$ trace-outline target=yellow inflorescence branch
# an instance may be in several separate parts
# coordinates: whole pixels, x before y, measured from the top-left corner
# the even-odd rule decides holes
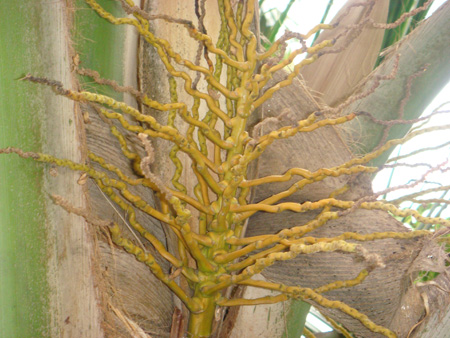
[[[404,137],[400,139],[394,139],[387,142],[382,146],[376,150],[363,156],[359,158],[356,157],[342,165],[343,166],[350,167],[356,165],[367,163],[377,158],[386,151],[392,147],[397,145],[406,143],[409,140],[420,135],[440,130],[446,130],[450,129],[450,125],[441,125],[425,128],[409,133]]]
[[[137,246],[131,241],[121,236],[121,232],[119,226],[116,225],[112,227],[111,226],[110,230],[112,237],[113,242],[119,246],[123,247],[126,251],[134,255],[136,259],[146,264],[157,278],[167,285],[187,307],[191,311],[199,311],[195,304],[178,285],[174,280],[170,279],[168,275],[165,274],[159,265],[151,254],[146,252],[141,248]]]
[[[141,185],[149,188],[156,192],[161,192],[158,186],[148,178],[143,178],[133,179],[129,177],[122,173],[122,171],[115,166],[111,164],[106,162],[103,158],[89,151],[88,157],[92,160],[96,162],[104,168],[114,173],[124,182],[131,185]],[[191,205],[201,212],[208,214],[212,214],[212,211],[205,207],[205,206],[189,196],[178,191],[172,189],[166,188],[170,193],[170,194]]]
[[[307,288],[299,288],[298,297],[305,300],[309,299],[322,306],[328,308],[337,309],[358,320],[366,327],[373,332],[379,333],[387,337],[392,338],[397,338],[396,334],[390,330],[386,328],[376,324],[372,321],[365,315],[353,308],[339,301],[335,301],[329,300],[322,296],[318,293],[311,289]]]
[[[366,270],[362,270],[356,278],[352,280],[334,282],[316,289],[305,288],[298,286],[288,286],[265,281],[258,281],[249,279],[239,282],[238,284],[256,287],[281,292],[295,298],[300,298],[303,300],[311,300],[324,307],[338,309],[354,318],[358,320],[371,331],[380,333],[388,337],[396,338],[396,335],[391,331],[374,323],[365,315],[343,303],[338,301],[331,301],[320,295],[320,293],[334,290],[338,288],[349,287],[362,283],[368,274]]]
[[[147,42],[156,48],[156,50],[160,58],[170,75],[183,79],[185,83],[184,90],[190,95],[205,100],[210,110],[220,118],[227,126],[229,123],[229,118],[218,106],[213,98],[207,94],[198,91],[192,88],[192,78],[185,72],[177,71],[169,61],[169,57],[174,59],[178,63],[191,69],[191,70],[198,71],[207,75],[207,80],[215,79],[208,69],[198,66],[187,60],[181,58],[179,54],[175,53],[167,40],[157,38],[149,31],[148,22],[140,21],[134,19],[124,18],[116,18],[105,10],[94,0],[86,0],[87,3],[102,17],[106,19],[113,24],[118,25],[126,24],[134,26]]]
[[[401,217],[412,216],[417,220],[423,223],[428,224],[439,224],[443,226],[450,226],[450,220],[445,219],[438,217],[426,217],[421,215],[417,210],[409,209],[398,209],[395,205],[387,203],[380,201],[375,202],[364,202],[359,206],[364,209],[375,210],[383,210],[391,213],[397,216]]]
[[[254,264],[247,266],[241,273],[231,276],[211,287],[205,287],[203,291],[207,294],[216,292],[233,284],[237,284],[252,277],[278,261],[289,260],[294,258],[300,254],[308,254],[318,252],[340,251],[355,252],[357,245],[340,240],[338,241],[327,243],[324,242],[311,245],[296,244],[291,246],[288,252],[276,252],[270,253],[265,257],[256,259]]]
[[[123,210],[127,212],[128,221],[133,228],[143,237],[149,241],[162,257],[176,267],[182,267],[182,262],[166,250],[165,246],[152,234],[144,228],[141,224],[137,222],[135,210],[127,203],[118,196],[113,190],[110,186],[106,185],[100,180],[97,179],[96,181],[101,190],[114,202]],[[175,233],[179,233],[179,230],[176,225],[171,225],[172,229],[173,227]]]
[[[298,286],[292,287],[265,281],[246,280],[238,283],[240,284],[257,287],[282,292],[288,294],[292,297],[301,299],[306,301],[310,300],[324,307],[328,308],[337,309],[360,321],[365,326],[370,330],[384,335],[390,338],[396,338],[397,336],[392,331],[374,323],[365,315],[353,308],[339,301],[335,301],[329,300],[321,295],[318,291],[308,288]],[[366,273],[362,272],[356,279],[357,280],[361,281],[365,278],[360,277]]]
[[[362,283],[369,274],[368,270],[363,269],[358,275],[355,279],[343,281],[336,281],[320,287],[319,287],[313,290],[318,293],[323,293],[338,289],[356,286],[357,285]]]
[[[294,286],[289,286],[272,282],[259,280],[254,280],[250,279],[237,283],[240,285],[245,285],[264,289],[269,290],[280,292],[290,295],[296,295],[300,293],[302,287]],[[364,268],[358,275],[358,276],[353,279],[342,281],[336,281],[315,289],[313,291],[317,293],[321,293],[338,289],[357,285],[363,282],[368,275],[368,273]]]
[[[339,207],[340,208],[347,209],[354,205],[354,201],[343,201],[332,198],[326,198],[328,199],[323,199],[316,202],[312,202],[308,201],[303,203],[286,202],[275,205],[266,204],[261,202],[262,203],[243,205],[245,206],[237,205],[232,207],[231,211],[238,213],[252,211],[252,212],[261,211],[272,213],[279,213],[286,210],[297,212],[304,212],[323,208],[327,206]]]
[[[235,252],[241,255],[237,257],[245,255],[257,249],[264,248],[273,244],[279,243],[284,238],[288,238],[296,236],[301,236],[321,226],[330,220],[338,218],[339,216],[337,212],[325,212],[320,214],[317,218],[308,222],[303,225],[294,227],[289,229],[285,229],[274,235],[259,236],[255,238],[250,238],[250,244],[243,248]],[[275,250],[275,252],[283,250],[286,246],[282,244],[280,245],[254,255],[238,263],[230,264],[227,268],[228,271],[235,271],[240,270],[254,263],[256,259],[263,257]],[[230,243],[236,243],[236,239],[230,238]],[[230,261],[228,258],[226,261]]]
[[[59,166],[68,168],[77,171],[82,171],[87,173],[92,178],[100,180],[106,184],[115,188],[121,191],[122,195],[128,200],[132,203],[140,207],[144,211],[150,215],[163,222],[169,224],[173,223],[171,219],[165,215],[155,209],[151,207],[147,204],[139,197],[130,193],[124,183],[113,179],[110,179],[105,173],[97,171],[87,165],[76,163],[72,161],[65,159],[59,159],[49,155],[45,154],[38,153],[34,153],[34,159],[37,161],[47,163],[53,163]]]
[[[194,236],[190,226],[188,222],[191,217],[191,213],[188,209],[184,207],[179,199],[173,196],[170,201],[170,202],[176,214],[176,221],[180,226],[180,231],[186,245],[189,251],[192,256],[196,261],[198,265],[199,270],[205,272],[212,272],[217,270],[217,268],[213,262],[209,261],[201,251],[200,247],[197,240],[196,241],[197,236]]]
[[[139,155],[136,153],[130,151],[127,145],[126,139],[125,138],[123,134],[113,125],[110,128],[111,134],[115,136],[119,142],[121,147],[122,152],[124,156],[131,160],[135,160],[140,161]]]
[[[247,62],[241,62],[234,60],[223,50],[215,47],[213,43],[211,38],[207,35],[203,34],[196,30],[190,28],[190,35],[198,41],[202,41],[209,51],[223,58],[223,62],[232,67],[240,71],[247,71],[249,66]],[[215,81],[210,83],[214,88],[219,89],[220,84],[220,90],[227,98],[234,99],[238,98],[234,94],[224,87],[218,82]]]
[[[240,298],[232,299],[226,299],[224,298],[217,301],[216,304],[220,306],[248,306],[253,305],[270,304],[274,304],[287,300],[289,297],[285,294],[279,294],[281,295],[273,296],[269,296],[252,299],[238,299]]]
[[[317,177],[323,176],[332,177],[337,177],[343,175],[351,175],[356,173],[360,173],[364,172],[371,173],[375,172],[380,169],[376,167],[367,167],[360,165],[358,165],[350,168],[321,168],[314,172],[301,168],[293,168],[288,170],[285,174],[281,175],[273,175],[256,179],[244,181],[240,184],[240,187],[245,188],[249,187],[256,186],[263,184],[279,182],[284,182],[288,181],[295,175],[302,176],[307,179],[313,179]]]
[[[329,324],[338,332],[342,334],[345,338],[353,338],[353,336],[341,325],[328,316],[327,316],[322,313],[321,313]]]
[[[118,119],[125,128],[133,132],[144,133],[154,137],[161,137],[170,140],[179,146],[182,151],[189,155],[200,169],[199,172],[203,177],[213,191],[217,194],[221,194],[221,189],[209,172],[208,168],[212,169],[216,173],[220,172],[219,168],[198,150],[196,144],[186,138],[179,133],[177,129],[169,126],[163,126],[156,122],[156,119],[148,115],[143,115],[137,110],[121,102],[115,100],[106,96],[87,92],[75,93],[77,92],[68,91],[70,97],[77,101],[90,101],[108,105],[112,108],[119,109],[125,113],[129,114],[138,120],[149,124],[156,132],[156,133],[151,130],[143,128],[139,126],[131,126],[119,113],[111,113],[105,110],[101,110],[106,117]]]
[[[312,332],[305,327],[304,326],[302,334],[307,338],[316,338],[316,337],[313,332]]]
[[[261,156],[265,149],[277,139],[283,139],[291,137],[300,132],[311,132],[321,127],[345,123],[352,119],[357,115],[351,114],[335,119],[326,119],[316,122],[316,114],[314,113],[305,119],[298,121],[298,127],[285,127],[263,136],[259,139],[257,144],[252,151],[245,153],[241,160],[242,165],[247,165],[254,160]],[[348,173],[349,169],[353,174],[358,170],[362,171],[366,170],[371,171],[375,169],[366,169],[361,166],[355,166],[354,168],[343,170],[342,170],[334,175],[337,176]],[[310,180],[316,181],[319,177],[326,178],[325,171],[321,173],[319,172],[312,174]],[[258,184],[266,183],[267,179],[263,178],[258,180]],[[245,182],[248,181],[243,181],[242,187],[252,186]],[[331,171],[342,169],[337,167],[338,168],[330,168]],[[302,187],[298,187],[297,190],[301,188]],[[287,197],[286,195],[281,198]],[[306,174],[306,171],[302,172]],[[252,185],[257,185],[253,183]]]
[[[299,73],[301,68],[316,61],[318,58],[316,54],[311,57],[302,60],[299,64],[294,67],[294,71],[284,80],[278,83],[269,89],[255,101],[254,106],[256,108],[260,106],[265,102],[271,98],[276,92],[285,87],[291,85],[294,79]],[[265,85],[269,79],[269,77],[264,81],[262,82],[261,86]]]
[[[225,14],[225,15],[229,29],[230,27],[230,32],[229,39],[231,46],[233,46],[236,50],[236,55],[237,61],[242,62],[244,61],[244,54],[242,45],[238,42],[237,42],[236,38],[238,34],[238,30],[230,1],[231,0],[224,0]]]
[[[176,226],[170,216],[164,214],[151,207],[139,197],[130,193],[124,183],[110,178],[104,173],[95,170],[87,165],[75,163],[69,160],[63,159],[59,159],[49,155],[38,153],[25,153],[18,149],[12,148],[6,148],[2,153],[9,153],[13,152],[22,157],[28,158],[30,157],[39,162],[49,163],[53,163],[59,166],[69,168],[73,170],[86,172],[90,177],[94,178],[101,189],[119,206],[128,213],[128,219],[132,227],[141,234],[141,236],[148,240],[159,253],[163,257],[176,267],[181,267],[182,265],[180,261],[167,251],[163,244],[153,235],[142,227],[136,220],[135,215],[135,211],[130,205],[126,203],[115,194],[112,188],[117,188],[125,199],[148,214],[176,229]]]
[[[297,212],[304,212],[323,208],[329,206],[345,209],[349,209],[357,203],[353,201],[343,201],[332,198],[328,198],[315,202],[311,202],[297,203],[289,202],[272,205],[262,203],[243,205],[236,205],[231,207],[231,212],[242,213],[254,213],[258,211],[262,211],[272,213],[279,213],[286,210]],[[450,221],[439,217],[426,217],[421,215],[418,211],[410,209],[405,209],[401,210],[394,205],[381,201],[375,202],[364,202],[358,205],[359,208],[371,210],[382,210],[390,212],[396,216],[404,217],[408,216],[412,216],[422,223],[431,224],[439,224],[447,226],[450,226]]]
[[[372,241],[390,238],[397,239],[411,239],[411,238],[428,236],[432,234],[430,231],[424,230],[414,230],[416,231],[400,232],[379,232],[367,234],[362,234],[351,232],[346,232],[338,236],[330,238],[303,237],[299,239],[283,239],[279,242],[287,246],[294,244],[301,243],[316,244],[314,243],[342,240]]]
[[[232,283],[239,283],[239,282],[247,279],[260,272],[267,267],[273,265],[276,261],[289,260],[294,258],[300,254],[306,254],[318,252],[340,251],[353,252],[356,250],[356,245],[354,244],[343,241],[336,241],[329,243],[319,243],[311,245],[306,245],[300,244],[291,246],[288,252],[277,252],[269,254],[266,257],[257,259],[255,263],[247,267],[242,273],[235,275],[231,278]]]
[[[268,72],[270,74],[272,74],[292,63],[296,56],[297,56],[304,52],[303,48],[291,52],[288,57],[278,64],[270,68]],[[314,55],[314,61],[318,58],[317,53],[324,48],[333,46],[333,41],[329,40],[325,40],[316,45],[312,47],[307,48],[306,52],[310,55]],[[300,62],[299,64],[294,67],[294,72],[289,75],[294,74],[298,72],[301,68],[310,63],[304,63]],[[289,85],[292,81],[291,79]]]
[[[424,230],[405,232],[383,232],[367,234],[360,234],[347,232],[332,238],[326,238],[304,237],[297,239],[284,239],[300,236],[309,232],[323,224],[330,218],[337,217],[335,213],[325,213],[322,217],[309,222],[302,226],[298,226],[290,229],[286,229],[276,235],[264,235],[253,237],[239,239],[235,237],[229,238],[227,242],[233,245],[246,245],[245,247],[226,254],[215,256],[215,262],[223,264],[228,263],[234,260],[247,255],[256,250],[268,247],[274,244],[277,244],[270,248],[250,256],[238,263],[229,264],[226,271],[239,271],[254,263],[257,259],[265,257],[274,252],[279,252],[284,250],[294,244],[314,244],[322,242],[332,242],[351,239],[361,241],[370,241],[390,238],[407,239],[432,235],[431,232]]]
[[[263,53],[259,55],[258,56],[258,60],[261,61],[270,57],[277,51],[281,44],[293,38],[294,38],[294,36],[290,36],[286,39],[283,35],[282,37],[275,41],[269,49]],[[333,25],[325,24],[319,24],[314,27],[306,34],[299,34],[299,37],[304,40],[308,39],[311,36],[320,30],[325,29],[331,29],[335,27]]]

